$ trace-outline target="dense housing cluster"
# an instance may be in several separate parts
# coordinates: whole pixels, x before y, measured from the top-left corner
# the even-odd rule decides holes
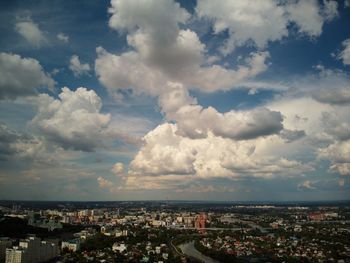
[[[0,262],[12,263],[61,262],[201,262],[314,262],[350,262],[350,209],[348,204],[272,205],[241,205],[221,203],[135,202],[70,203],[29,203],[13,204],[4,202],[1,207],[0,232]]]

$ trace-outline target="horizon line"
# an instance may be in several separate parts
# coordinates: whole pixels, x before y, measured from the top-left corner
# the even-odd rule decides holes
[[[185,202],[208,203],[299,203],[297,202],[304,203],[318,203],[322,202],[326,203],[333,202],[331,203],[338,202],[350,202],[350,199],[346,199],[324,200],[286,200],[282,201],[266,200],[208,200],[190,199],[186,200],[176,199],[158,199],[140,200],[142,199],[134,200],[48,200],[30,199],[26,200],[20,199],[0,199],[0,202],[81,202],[79,203],[88,202],[165,202],[163,203],[170,202]]]

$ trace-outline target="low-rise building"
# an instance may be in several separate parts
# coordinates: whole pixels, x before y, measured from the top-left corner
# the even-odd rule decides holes
[[[124,243],[117,243],[117,242],[113,244],[112,249],[114,252],[118,251],[120,253],[124,253],[122,252],[126,251],[127,247]]]
[[[62,241],[61,248],[62,250],[66,248],[70,251],[73,252],[79,251],[80,249],[80,240],[78,239],[71,239],[73,240],[66,241]]]

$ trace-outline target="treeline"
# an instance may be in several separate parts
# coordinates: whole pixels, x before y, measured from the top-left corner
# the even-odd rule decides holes
[[[0,236],[21,239],[19,238],[24,238],[29,234],[34,234],[41,238],[56,237],[69,236],[77,232],[81,231],[84,227],[77,225],[63,224],[63,229],[56,229],[52,231],[48,231],[48,229],[39,227],[32,226],[28,225],[27,220],[19,218],[9,217],[3,217],[0,221]]]

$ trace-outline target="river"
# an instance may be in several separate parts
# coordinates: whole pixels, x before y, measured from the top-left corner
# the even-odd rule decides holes
[[[209,257],[204,255],[196,249],[194,245],[194,241],[193,241],[179,245],[179,247],[185,255],[195,258],[205,263],[219,263],[219,261],[217,261]]]

